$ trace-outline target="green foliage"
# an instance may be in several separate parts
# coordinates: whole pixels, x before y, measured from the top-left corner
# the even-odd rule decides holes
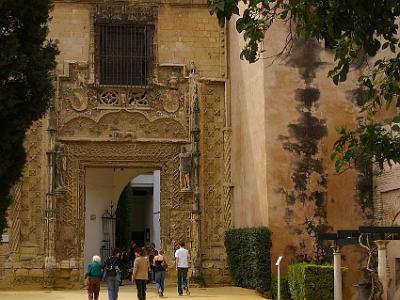
[[[119,198],[118,205],[116,211],[116,246],[121,249],[126,250],[130,249],[131,235],[132,230],[131,226],[132,216],[132,210],[134,210],[134,203],[135,201],[132,188],[129,184],[124,188]]]
[[[23,0],[1,0],[0,5],[0,126],[1,130],[0,145],[0,234],[6,226],[5,214],[11,200],[9,192],[12,186],[19,178],[25,163],[26,155],[23,143],[27,129],[46,112],[53,94],[53,89],[51,73],[55,66],[55,57],[58,52],[56,45],[50,41],[46,41],[48,31],[47,24],[51,7],[51,0],[39,0],[27,2]]]
[[[319,265],[304,263],[299,263],[297,264],[289,265],[288,270],[288,278],[292,300],[334,300],[334,287],[333,266],[327,265]],[[345,268],[341,268],[343,273],[346,269]]]
[[[254,228],[233,229],[226,232],[225,239],[225,245],[228,257],[228,263],[232,279],[237,286],[256,289],[261,292],[270,291],[271,287],[270,251],[271,244],[270,237],[270,233],[268,229],[264,227]]]
[[[400,118],[399,114],[378,124],[374,120],[373,116],[383,108],[388,108],[393,105],[398,109],[400,108],[400,47],[399,32],[400,0],[353,0],[349,1],[339,0],[320,1],[312,0],[208,0],[211,13],[215,13],[222,25],[234,15],[240,16],[236,23],[237,31],[243,33],[246,44],[241,53],[241,58],[253,62],[258,61],[260,52],[259,43],[264,40],[264,34],[276,20],[282,20],[290,24],[291,34],[304,37],[327,41],[330,47],[335,52],[334,60],[336,64],[328,74],[335,84],[346,81],[350,69],[353,64],[360,61],[360,57],[364,56],[364,60],[379,53],[382,58],[377,60],[371,67],[366,65],[365,72],[359,78],[359,83],[366,93],[362,109],[365,113],[364,127],[359,131],[346,130],[342,128],[339,130],[340,138],[335,147],[332,158],[336,160],[336,167],[339,171],[344,164],[356,162],[360,155],[369,160],[378,162],[382,169],[384,163],[400,163],[398,151],[400,137],[397,129],[394,135],[391,131],[379,129],[381,125],[388,125],[394,129],[392,124],[399,122]],[[244,10],[240,13],[238,7],[243,4]]]
[[[335,162],[336,170],[339,172],[345,164],[349,166],[352,161],[356,161],[360,159],[374,157],[374,161],[379,165],[380,169],[383,169],[386,162],[390,167],[393,162],[400,162],[400,140],[398,137],[398,133],[399,129],[397,124],[388,125],[389,130],[377,124],[372,123],[364,126],[356,133],[344,127],[339,127],[338,132],[340,137],[335,143],[331,157]]]
[[[291,300],[290,288],[287,274],[283,276],[282,275],[280,279],[281,283],[281,300]],[[277,299],[277,277],[278,276],[274,275],[272,277],[272,297],[275,299]]]

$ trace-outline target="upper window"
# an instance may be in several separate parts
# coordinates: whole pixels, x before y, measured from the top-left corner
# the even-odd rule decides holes
[[[102,10],[98,10],[95,20],[96,42],[96,72],[97,82],[102,85],[146,86],[149,82],[152,58],[152,45],[153,25],[154,15],[151,9],[128,7],[130,8],[115,6]]]
[[[147,85],[149,76],[150,60],[151,53],[150,49],[151,33],[148,27],[143,25],[110,23],[100,23],[96,25],[98,41],[97,40],[98,70],[98,79],[100,84],[109,85]]]

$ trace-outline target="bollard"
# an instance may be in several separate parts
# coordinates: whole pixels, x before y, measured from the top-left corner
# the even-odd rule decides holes
[[[281,298],[280,280],[280,265],[282,258],[282,256],[279,256],[277,260],[275,265],[277,266],[277,300],[280,300]]]

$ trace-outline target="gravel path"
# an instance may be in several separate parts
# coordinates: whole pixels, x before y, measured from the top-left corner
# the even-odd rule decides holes
[[[232,287],[204,288],[191,288],[191,296],[178,296],[175,286],[167,286],[163,299],[174,300],[183,300],[193,298],[197,300],[267,300],[256,294],[256,291]],[[0,299],[5,300],[84,300],[88,298],[85,290],[41,291],[4,291],[0,290]],[[136,300],[136,289],[131,285],[128,285],[121,287],[118,300]],[[149,285],[146,299],[159,299],[153,285]],[[107,291],[106,286],[102,286],[100,294],[99,300],[107,300]]]

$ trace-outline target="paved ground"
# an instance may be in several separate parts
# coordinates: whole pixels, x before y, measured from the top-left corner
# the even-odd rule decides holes
[[[188,300],[188,298],[195,298],[192,300],[266,300],[257,294],[255,291],[233,287],[203,288],[191,288],[191,296],[178,296],[175,286],[170,286],[166,288],[163,299],[174,300]],[[48,291],[4,291],[0,290],[0,299],[3,300],[84,300],[88,298],[85,290]],[[136,294],[136,289],[131,285],[121,287],[118,300],[133,300],[137,299]],[[159,299],[153,285],[149,285],[146,299]],[[105,286],[102,286],[100,294],[99,300],[107,300],[107,290]]]

